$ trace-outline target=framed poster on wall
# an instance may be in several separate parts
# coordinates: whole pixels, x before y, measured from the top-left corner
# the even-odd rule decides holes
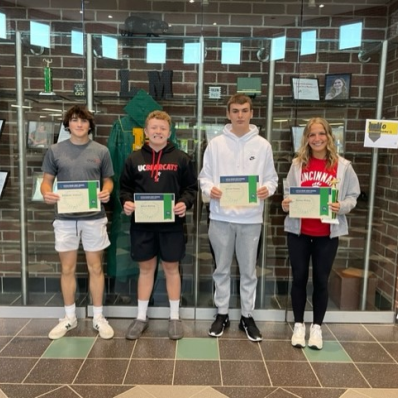
[[[0,171],[0,198],[1,198],[7,182],[8,176],[9,173],[6,171]]]
[[[351,78],[351,74],[329,74],[325,75],[325,100],[331,100],[336,101],[349,99],[350,97]]]
[[[4,128],[5,123],[5,119],[0,119],[0,137],[1,139],[2,132]]]
[[[320,100],[319,87],[319,82],[317,78],[306,78],[292,77],[291,82],[293,98],[295,100],[313,100],[318,101]]]

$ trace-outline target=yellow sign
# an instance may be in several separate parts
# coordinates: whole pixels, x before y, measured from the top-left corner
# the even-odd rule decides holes
[[[365,136],[364,145],[365,147],[386,148],[398,148],[398,121],[394,120],[380,120],[366,119]]]
[[[145,141],[144,136],[144,129],[142,128],[133,128],[132,130],[132,134],[134,138],[133,146],[132,150],[135,151],[141,149],[144,144]]]

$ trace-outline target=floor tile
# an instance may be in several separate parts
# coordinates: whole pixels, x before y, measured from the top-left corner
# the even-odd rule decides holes
[[[152,339],[139,339],[136,343],[133,353],[132,358],[138,358],[142,359],[144,358],[149,359],[153,358],[170,359],[175,359],[177,342],[169,339]]]
[[[47,319],[33,319],[27,323],[25,327],[20,331],[19,336],[25,336],[44,337],[48,338],[48,334],[53,327],[58,323],[58,319],[49,318]]]
[[[312,363],[311,365],[321,383],[322,387],[356,388],[370,388],[370,386],[363,377],[358,370],[354,364],[348,363]]]
[[[24,381],[24,383],[51,384],[51,383],[62,384],[72,384],[83,362],[83,359],[40,359],[28,376]]]
[[[365,328],[375,337],[377,341],[382,342],[394,342],[398,341],[398,324],[393,324],[395,325],[364,325]]]
[[[86,359],[73,384],[104,384],[115,385],[122,384],[128,365],[128,360],[118,359]]]
[[[398,362],[398,341],[394,343],[381,343],[382,347]]]
[[[346,390],[344,389],[321,388],[293,388],[289,387],[284,389],[302,398],[338,398],[342,397]],[[365,398],[364,396],[360,398]]]
[[[208,334],[209,329],[212,323],[211,321],[184,321],[184,335],[186,338],[189,337],[209,337]]]
[[[207,386],[159,386],[150,385],[146,386],[140,386],[143,390],[150,393],[151,397],[158,398],[168,397],[179,398],[191,397],[196,396],[201,393],[206,392],[210,395],[213,389]]]
[[[364,341],[375,341],[375,339],[363,325],[349,324],[328,324],[329,328],[339,341],[344,341],[348,342],[351,341],[355,342]]]
[[[361,398],[364,396],[370,398],[396,398],[398,395],[398,390],[396,389],[354,389],[356,390],[352,390],[361,394]]]
[[[313,371],[308,363],[300,362],[287,362],[283,361],[277,362],[270,362],[266,361],[266,365],[270,376],[272,385],[275,386],[297,386],[310,387],[308,386],[321,387]]]
[[[270,386],[270,381],[263,361],[250,361],[221,361],[222,381],[223,385],[228,386]]]
[[[304,353],[307,358],[311,362],[353,362],[349,355],[345,352],[343,347],[338,342],[328,341],[323,341],[323,350],[317,350],[311,349],[307,347],[304,349]]]
[[[190,361],[180,360],[175,363],[174,385],[194,385],[217,386],[221,385],[220,365],[218,361]]]
[[[219,355],[218,342],[216,338],[212,338],[185,338],[177,342],[177,351],[176,358],[179,359],[204,360],[219,360]]]
[[[89,358],[121,358],[126,359],[130,358],[133,350],[137,342],[133,341],[127,340],[123,338],[115,338],[108,340],[97,338],[95,342],[90,351],[88,355]]]
[[[153,395],[148,392],[144,390],[142,386],[138,386],[136,387],[130,388],[129,390],[121,394],[116,396],[115,398],[154,398]],[[167,398],[169,397],[164,397]]]
[[[267,340],[290,340],[292,332],[292,330],[288,323],[282,322],[265,322],[261,329],[262,335],[263,333],[263,338]]]
[[[51,342],[48,338],[19,337],[15,337],[0,353],[0,357],[38,357],[42,356],[46,349],[47,349]]]
[[[0,337],[0,353],[1,355],[1,350],[9,343],[12,338],[11,336],[9,337]]]
[[[304,350],[296,348],[292,346],[290,341],[269,341],[267,340],[260,343],[264,358],[267,361],[277,360],[288,361],[308,361],[304,354]]]
[[[53,385],[29,385],[7,384],[2,384],[0,387],[8,398],[29,398],[41,396],[44,394],[59,388],[61,386]],[[0,398],[2,398],[1,393]]]
[[[12,321],[9,320],[11,319],[1,319],[0,317],[0,336],[13,336],[17,334],[29,321],[29,319],[12,319]]]
[[[354,362],[375,363],[394,363],[394,361],[390,355],[377,343],[353,343],[355,342],[347,343],[342,342],[342,345],[346,351],[350,356]]]
[[[37,359],[29,358],[0,358],[0,383],[21,383],[37,361]]]
[[[219,340],[218,342],[220,355],[220,359],[225,360],[262,360],[260,345],[252,342],[248,340]]]
[[[41,396],[40,398],[51,398],[55,397],[70,398],[80,398],[79,395],[68,386],[63,386],[58,389],[50,392]]]
[[[216,390],[220,392],[229,398],[244,398],[248,397],[253,398],[263,398],[268,396],[273,397],[269,394],[271,394],[279,388],[275,387],[250,387],[244,386],[246,387],[212,387]]]
[[[94,386],[96,385],[88,386],[80,385],[82,386],[73,385],[69,387],[75,391],[83,398],[110,398],[115,397],[131,389],[131,386]]]
[[[48,348],[43,355],[44,358],[86,358],[92,347],[94,343],[95,339],[91,337],[64,337],[58,340],[54,340]]]
[[[372,388],[398,388],[398,365],[394,364],[381,364],[373,363],[371,364],[357,364],[358,369],[364,376]]]
[[[150,384],[171,385],[173,380],[174,360],[153,359],[149,360],[133,359],[130,362],[124,382],[124,384]]]

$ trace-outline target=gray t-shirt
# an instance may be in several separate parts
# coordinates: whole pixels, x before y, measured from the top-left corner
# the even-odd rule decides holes
[[[69,140],[65,140],[50,147],[46,153],[43,162],[42,169],[44,173],[50,174],[56,177],[58,182],[98,180],[102,184],[102,179],[114,176],[113,166],[108,148],[96,142],[91,140],[86,145],[75,145]],[[55,218],[63,220],[86,219],[97,219],[105,217],[105,210],[103,205],[101,205],[101,212],[58,214],[56,209]]]

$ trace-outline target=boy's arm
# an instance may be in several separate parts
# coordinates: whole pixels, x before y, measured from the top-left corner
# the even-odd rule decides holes
[[[209,198],[211,197],[211,191],[215,184],[212,179],[212,165],[211,154],[209,149],[210,147],[210,143],[209,145],[205,151],[203,159],[203,165],[202,169],[199,174],[199,180],[201,189],[204,195]]]
[[[99,200],[103,203],[105,203],[109,202],[111,193],[112,193],[114,184],[113,185],[113,181],[111,177],[107,177],[102,179],[102,189],[99,193],[98,196]]]
[[[55,204],[59,199],[59,195],[53,192],[53,186],[55,178],[55,176],[48,173],[44,173],[42,182],[40,188],[41,193],[46,204]]]

